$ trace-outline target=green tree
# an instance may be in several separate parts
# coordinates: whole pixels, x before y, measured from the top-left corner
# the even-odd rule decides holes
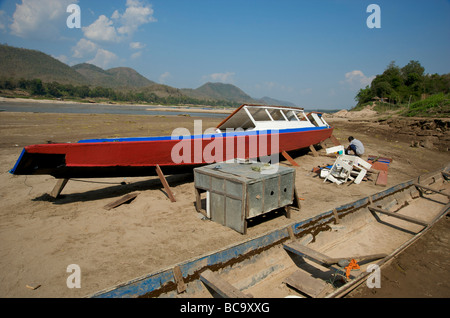
[[[364,89],[360,89],[355,98],[356,102],[357,100],[358,105],[361,105],[370,101],[374,96],[373,90],[367,85]]]
[[[46,86],[46,90],[48,95],[59,98],[60,97],[62,96],[61,90],[61,86],[60,84],[56,82],[51,82],[53,83],[47,83]]]
[[[33,95],[45,95],[45,90],[41,80],[39,79],[35,79],[30,82],[30,93]]]
[[[411,74],[416,74],[420,77],[423,76],[425,70],[423,66],[417,61],[411,60],[410,62],[401,69],[401,71],[405,79]]]

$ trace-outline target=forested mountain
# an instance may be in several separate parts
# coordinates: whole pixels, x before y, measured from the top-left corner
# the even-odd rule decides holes
[[[108,70],[104,70],[101,68],[91,64],[83,63],[72,66],[73,69],[85,77],[90,85],[96,86],[100,86],[108,88],[133,88],[144,87],[156,83],[150,80],[149,80],[131,68],[123,67],[113,68]]]
[[[143,76],[133,69],[126,67],[119,67],[106,70],[94,65],[86,63],[77,64],[71,67],[52,57],[40,51],[12,47],[7,45],[0,45],[0,89],[14,90],[18,89],[22,90],[21,95],[25,94],[61,98],[67,97],[74,98],[103,98],[115,101],[130,101],[156,103],[162,103],[235,106],[244,103],[274,104],[287,106],[293,104],[265,97],[264,99],[254,99],[237,87],[231,84],[217,83],[207,83],[196,89],[180,89],[156,83]]]
[[[220,99],[233,101],[238,102],[256,102],[250,96],[237,87],[231,84],[217,83],[213,83],[209,82],[196,89],[182,89],[181,91],[185,94],[192,97],[196,98],[209,99]]]
[[[286,106],[296,107],[296,105],[292,103],[291,102],[274,99],[266,96],[259,99],[258,100],[259,104],[260,103],[271,105],[275,105]]]
[[[21,79],[30,80],[39,79],[45,82],[58,82],[62,84],[75,84],[79,85],[84,84],[87,82],[86,78],[67,65],[52,57],[44,53],[39,51],[13,47],[5,45],[0,45],[0,77],[11,79]]]

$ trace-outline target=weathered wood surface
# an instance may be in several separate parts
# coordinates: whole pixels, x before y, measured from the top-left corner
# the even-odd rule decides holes
[[[220,276],[208,269],[208,270],[204,271],[200,276],[201,281],[211,288],[221,296],[225,298],[253,298],[249,295],[245,294],[220,277]]]

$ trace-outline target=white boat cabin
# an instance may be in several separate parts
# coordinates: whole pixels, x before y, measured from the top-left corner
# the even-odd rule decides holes
[[[228,117],[217,126],[217,132],[224,132],[228,129],[261,130],[308,128],[318,127],[329,128],[329,126],[320,113],[312,112],[306,115],[303,108],[291,107],[256,105],[242,105],[237,109]]]

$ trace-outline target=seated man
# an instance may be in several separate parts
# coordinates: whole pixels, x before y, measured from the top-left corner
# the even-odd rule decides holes
[[[364,154],[364,147],[361,141],[358,140],[351,136],[347,138],[350,143],[346,150],[346,154],[351,154],[351,152],[355,153],[353,154],[360,157]]]

